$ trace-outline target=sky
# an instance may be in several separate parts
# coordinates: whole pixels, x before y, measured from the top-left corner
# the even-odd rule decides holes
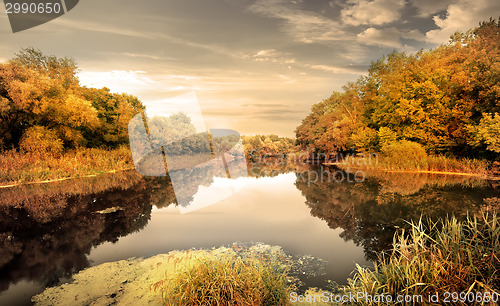
[[[168,99],[181,95],[196,95],[207,127],[233,129],[245,135],[262,134],[294,135],[294,130],[308,113],[311,105],[329,97],[333,91],[341,91],[344,85],[366,75],[370,62],[394,50],[413,53],[421,49],[431,49],[448,41],[451,34],[477,27],[478,22],[500,17],[500,1],[494,0],[280,0],[81,0],[77,6],[66,14],[45,24],[22,32],[12,33],[5,10],[0,7],[0,62],[7,60],[23,48],[32,47],[40,50],[46,54],[74,58],[78,64],[80,84],[92,87],[107,87],[114,92],[126,92],[136,96],[147,105],[168,104]]]

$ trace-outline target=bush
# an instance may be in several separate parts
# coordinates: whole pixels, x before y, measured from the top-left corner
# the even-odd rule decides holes
[[[42,154],[55,154],[63,152],[63,144],[62,140],[58,138],[56,133],[52,130],[49,129],[42,126],[32,126],[25,131],[20,141],[20,149],[27,153]]]
[[[411,167],[420,168],[423,162],[425,162],[427,158],[427,154],[423,146],[418,143],[410,141],[404,140],[399,141],[389,142],[382,147],[381,151],[383,155],[390,164],[395,166],[399,168],[401,167],[406,168],[413,168]]]

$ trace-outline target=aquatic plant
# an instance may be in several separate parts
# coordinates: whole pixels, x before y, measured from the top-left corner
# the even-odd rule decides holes
[[[458,299],[454,300],[455,304],[469,304],[467,293],[482,294],[489,293],[490,297],[500,294],[500,235],[500,220],[496,213],[483,212],[480,217],[469,217],[464,221],[459,221],[454,217],[436,222],[412,222],[409,234],[403,231],[395,235],[393,250],[388,254],[381,254],[374,271],[358,266],[356,273],[345,290],[353,293],[364,292],[370,295],[422,295],[425,299],[430,294],[439,293],[441,297],[446,292],[464,293]]]
[[[293,286],[289,280],[288,269],[283,261],[274,259],[255,253],[243,257],[229,253],[217,254],[203,252],[202,256],[195,254],[188,258],[171,258],[177,263],[181,263],[172,271],[167,271],[165,278],[151,285],[152,290],[162,292],[162,302],[166,305],[290,305],[288,298]]]

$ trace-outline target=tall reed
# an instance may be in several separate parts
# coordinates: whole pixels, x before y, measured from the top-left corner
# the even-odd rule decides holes
[[[251,256],[243,257],[239,256],[209,254],[194,259],[191,264],[181,266],[171,273],[167,273],[165,278],[151,285],[154,290],[162,292],[162,302],[166,305],[290,305],[288,298],[292,288],[290,284],[286,266],[280,261],[274,261],[256,254]]]
[[[388,294],[393,295],[420,295],[427,297],[429,293],[439,293],[450,292],[465,293],[474,292],[500,294],[500,220],[496,213],[485,212],[479,217],[469,217],[464,221],[459,221],[453,217],[444,221],[411,223],[411,228],[408,233],[404,232],[395,235],[393,249],[391,253],[380,256],[379,263],[373,271],[358,266],[355,276],[350,281],[346,290],[350,292],[364,292],[370,295]],[[459,300],[454,304],[471,304],[466,300]]]

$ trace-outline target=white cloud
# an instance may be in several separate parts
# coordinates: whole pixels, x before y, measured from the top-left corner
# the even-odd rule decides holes
[[[321,71],[328,72],[335,74],[343,74],[358,75],[365,74],[367,70],[363,69],[351,68],[335,66],[320,64],[305,64],[304,67]]]
[[[294,67],[298,67],[307,69],[311,69],[326,72],[337,74],[362,74],[364,71],[359,70],[349,67],[334,66],[322,64],[313,64],[301,62],[294,58],[289,57],[288,53],[281,52],[274,49],[265,49],[259,51],[254,55],[252,57],[254,61],[263,62],[270,62],[282,64],[293,65]],[[280,78],[285,79],[291,79],[288,77],[283,75],[279,75]],[[287,66],[288,70],[293,66]]]
[[[412,46],[406,45],[406,44],[398,50],[401,52],[405,52],[407,54],[416,54],[419,50],[416,48]]]
[[[160,56],[144,53],[138,53],[125,52],[121,53],[116,53],[116,54],[134,58],[142,58],[154,60],[163,61],[170,61],[177,60],[177,59],[172,57]]]
[[[157,83],[145,75],[147,73],[143,71],[125,71],[117,70],[115,71],[107,71],[103,72],[91,71],[81,71],[79,75],[80,84],[90,87],[100,88],[104,84],[113,92],[130,92],[131,88],[146,86]]]
[[[143,31],[110,25],[105,23],[94,22],[78,20],[64,19],[59,18],[50,23],[51,26],[59,31],[66,31],[70,28],[79,30],[116,35],[127,36],[133,38],[138,38],[146,40],[165,41],[185,46],[207,50],[211,52],[239,59],[243,58],[242,54],[230,48],[225,48],[215,44],[205,44],[194,41],[188,40],[174,36],[168,34],[160,31]],[[171,60],[174,58],[163,58],[146,54],[147,57],[154,59]],[[144,56],[145,54],[139,54],[129,53],[122,55],[135,56]]]
[[[400,48],[402,47],[401,43],[399,39],[400,35],[400,31],[394,27],[382,29],[378,29],[371,27],[362,32],[357,35],[359,42],[369,45],[376,45],[384,47],[396,48]]]
[[[457,31],[464,31],[478,26],[479,22],[489,20],[490,17],[497,18],[500,13],[500,1],[490,0],[460,0],[455,3],[448,5],[446,17],[442,18],[436,15],[432,18],[439,29],[428,31],[426,34],[427,41],[438,44],[447,42],[452,34]]]
[[[281,53],[274,49],[265,49],[257,52],[253,57],[273,57],[279,55]]]
[[[406,44],[403,46],[400,40],[402,38],[414,40],[419,41],[425,41],[426,37],[419,31],[415,29],[410,31],[406,30],[400,30],[394,27],[379,29],[371,27],[357,35],[358,41],[359,42],[366,45],[375,45],[384,47],[395,48],[408,53],[414,53],[417,49]]]
[[[296,59],[290,57],[289,54],[275,50],[276,49],[266,49],[258,51],[256,54],[252,55],[252,60],[259,62],[270,62],[284,64],[292,64],[296,63]]]
[[[401,16],[400,12],[403,8],[405,4],[404,0],[375,0],[371,1],[367,0],[348,0],[345,7],[341,12],[342,21],[346,24],[355,26],[364,25],[380,25],[393,22],[399,20]]]
[[[278,77],[285,81],[285,83],[292,84],[290,83],[295,83],[297,80],[285,75],[280,74]]]
[[[342,31],[339,23],[320,14],[314,12],[302,10],[299,3],[294,1],[280,0],[257,0],[248,10],[266,16],[283,20],[285,24],[280,28],[296,40],[307,43],[322,41],[340,40],[345,38],[345,32]]]

